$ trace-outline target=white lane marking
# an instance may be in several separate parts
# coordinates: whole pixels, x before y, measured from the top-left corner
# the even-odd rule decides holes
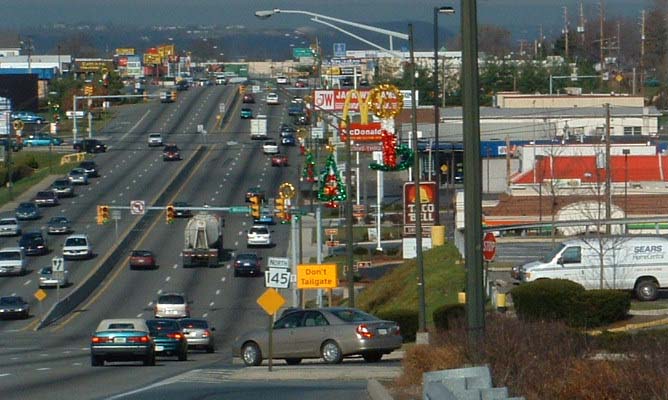
[[[219,191],[217,191],[216,190],[215,195],[219,195]]]
[[[226,278],[227,277],[222,277],[221,281],[224,282],[225,282]]]
[[[11,359],[12,361],[19,360],[19,357],[12,357]]]
[[[226,267],[226,269],[229,269],[227,270],[231,269],[231,265],[229,264],[227,264]]]
[[[12,375],[9,373],[0,373],[0,377],[4,377]]]
[[[202,316],[202,318],[207,318],[208,314],[209,313],[204,313]]]
[[[178,268],[178,264],[174,264],[173,269],[177,269]]]
[[[149,308],[150,307],[153,305],[153,301],[150,301],[148,304]]]
[[[237,247],[239,246],[239,242],[237,241],[235,241],[234,246]]]
[[[150,112],[152,110],[148,109],[145,114],[138,120],[136,124],[132,126],[128,132],[120,138],[120,141],[123,141],[133,130],[137,128],[137,127],[144,119]]]
[[[67,350],[63,351],[63,354],[69,354],[72,352],[70,350]]]
[[[136,318],[141,318],[143,315],[143,313],[138,313],[140,314],[137,314]]]
[[[41,353],[40,356],[44,357],[48,357],[50,355],[46,353]]]
[[[215,303],[214,302],[210,302],[209,306],[210,308],[214,306]]]
[[[243,235],[243,231],[239,231],[238,234],[238,236],[242,236]]]
[[[215,293],[216,295],[220,295],[221,291],[220,289],[217,289]]]
[[[29,285],[32,281],[33,280],[29,280],[25,282],[24,285],[25,286]]]
[[[165,279],[166,282],[169,282],[171,278],[170,276],[167,276]]]
[[[162,289],[159,289],[157,292],[158,295],[162,294]]]
[[[37,368],[36,371],[44,371],[51,370],[51,368],[49,367],[43,367],[41,368]]]
[[[82,348],[79,349],[85,351],[91,350],[87,347],[84,347]]]
[[[79,366],[83,365],[83,364],[79,362],[75,362],[71,364],[74,366]]]

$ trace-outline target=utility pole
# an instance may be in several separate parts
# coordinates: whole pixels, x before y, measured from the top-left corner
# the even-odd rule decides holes
[[[506,181],[507,187],[510,187],[511,178],[510,180],[511,172],[511,168],[510,147],[510,141],[509,136],[506,136],[505,140],[506,144]]]
[[[346,163],[346,180],[345,184],[346,188],[346,242],[347,276],[349,293],[348,302],[348,307],[355,307],[354,279],[353,260],[353,223],[352,184],[352,179],[351,175],[352,169],[352,159],[351,140],[349,128],[350,124],[350,117],[348,116],[345,121],[346,137],[345,141]]]
[[[581,47],[584,51],[585,43],[586,45],[585,34],[585,30],[586,20],[584,14],[584,10],[583,3],[584,2],[580,1],[579,6],[579,24],[577,28],[577,30],[580,36]]]
[[[565,57],[568,62],[569,56],[569,29],[568,12],[568,8],[564,6],[563,8],[564,18],[564,31],[563,29],[565,44]]]
[[[610,113],[610,103],[605,103],[606,113],[606,122],[605,141],[606,151],[605,155],[606,171],[606,184],[605,188],[606,206],[606,214],[605,216],[606,220],[610,220],[611,216],[611,194],[612,196],[611,185],[612,180],[611,177],[611,153],[610,134],[611,130],[610,123],[611,118]],[[606,234],[610,236],[611,230],[611,226],[608,222],[606,225]]]
[[[605,42],[604,33],[604,9],[603,0],[599,0],[600,13],[599,24],[600,31],[599,34],[599,51],[600,67],[601,77],[604,73],[605,64],[604,51]]]
[[[640,58],[640,88],[641,94],[644,98],[644,86],[645,74],[644,67],[645,45],[645,21],[646,16],[645,14],[645,10],[641,10],[641,35]]]

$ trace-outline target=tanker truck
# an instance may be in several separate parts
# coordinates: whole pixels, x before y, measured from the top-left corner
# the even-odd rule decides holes
[[[221,216],[204,213],[197,213],[188,222],[185,229],[185,245],[182,254],[184,268],[188,268],[194,266],[200,266],[216,267],[223,254],[223,237],[222,233],[223,223]]]

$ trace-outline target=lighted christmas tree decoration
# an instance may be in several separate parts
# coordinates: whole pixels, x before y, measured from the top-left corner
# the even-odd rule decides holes
[[[338,203],[346,200],[347,196],[345,185],[343,183],[336,164],[333,153],[331,152],[326,161],[326,163],[320,174],[320,187],[317,196],[320,201],[324,201],[327,208],[336,208],[340,205]]]
[[[306,158],[302,172],[302,177],[308,182],[315,182],[315,162],[312,154],[310,151],[306,153]]]
[[[374,170],[389,171],[398,171],[405,170],[411,167],[413,163],[413,159],[414,155],[413,151],[404,144],[398,145],[396,136],[392,133],[382,129],[382,137],[381,141],[382,145],[383,160],[382,164],[376,162],[370,163],[370,168]]]

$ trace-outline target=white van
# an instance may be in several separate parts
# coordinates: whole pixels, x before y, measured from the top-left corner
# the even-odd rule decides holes
[[[638,299],[648,301],[657,299],[658,289],[668,287],[668,239],[654,236],[640,236],[638,237],[597,237],[576,239],[564,242],[541,260],[528,263],[516,268],[513,275],[522,282],[529,282],[541,279],[567,279],[583,285],[587,289],[599,289],[601,284],[601,272],[603,272],[603,288],[610,289],[633,290]],[[601,257],[603,262],[603,268],[601,268]]]
[[[25,274],[27,261],[26,260],[24,252],[20,247],[6,247],[1,249],[0,250],[0,275],[21,275]]]

